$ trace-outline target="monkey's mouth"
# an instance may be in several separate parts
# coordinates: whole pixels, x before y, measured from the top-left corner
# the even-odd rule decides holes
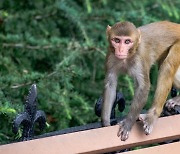
[[[127,57],[127,55],[116,55],[118,54],[114,55],[119,59],[126,59]]]

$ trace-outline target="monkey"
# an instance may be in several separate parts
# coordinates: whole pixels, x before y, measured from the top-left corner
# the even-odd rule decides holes
[[[161,21],[152,23],[142,26],[138,28],[132,23],[127,21],[115,23],[113,26],[107,26],[106,32],[108,44],[108,51],[106,56],[105,69],[105,75],[103,96],[103,100],[101,116],[101,122],[103,127],[110,126],[110,116],[113,103],[115,99],[117,86],[118,74],[127,74],[133,78],[134,80],[135,93],[128,113],[126,117],[119,124],[119,130],[117,136],[123,141],[127,140],[129,136],[130,131],[135,122],[138,118],[142,109],[145,105],[147,100],[150,88],[150,77],[149,77],[151,66],[157,63],[159,66],[157,84],[154,97],[151,108],[147,112],[142,120],[143,124],[143,129],[146,135],[148,135],[153,131],[153,127],[161,113],[167,98],[173,84],[176,88],[180,88],[180,24],[174,23],[167,21]]]

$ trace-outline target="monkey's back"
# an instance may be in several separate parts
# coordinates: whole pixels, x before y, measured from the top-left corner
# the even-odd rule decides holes
[[[151,38],[153,38],[153,40],[157,38],[158,39],[163,39],[161,38],[167,39],[165,38],[171,39],[172,37],[173,41],[175,39],[180,39],[180,24],[175,23],[167,21],[159,21],[161,22],[156,22],[149,24],[139,27],[139,28],[143,35],[143,33],[144,33]]]
[[[149,55],[150,60],[151,62],[151,66],[156,61],[165,53],[168,53],[165,51],[168,51],[173,44],[179,40],[180,40],[180,24],[178,24],[166,21],[159,21],[161,22],[156,22],[142,26],[138,28],[140,30],[141,34],[141,40],[142,40],[139,46],[140,50],[140,54],[145,56]],[[152,54],[147,54],[147,52],[151,53]],[[177,52],[180,53],[180,50]]]

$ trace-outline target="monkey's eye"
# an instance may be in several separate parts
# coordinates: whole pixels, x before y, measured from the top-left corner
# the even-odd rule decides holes
[[[114,40],[116,43],[120,43],[120,39],[116,38],[114,38]]]
[[[128,39],[126,41],[125,39],[125,44],[128,44],[132,42],[130,41],[132,40]]]

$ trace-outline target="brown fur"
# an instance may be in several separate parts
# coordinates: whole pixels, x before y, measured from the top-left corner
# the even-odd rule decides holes
[[[148,95],[150,86],[149,73],[151,66],[156,62],[160,63],[159,69],[159,73],[157,87],[152,107],[151,107],[143,121],[144,125],[144,130],[147,135],[152,131],[153,125],[161,113],[163,107],[173,83],[179,88],[180,83],[180,79],[177,71],[180,66],[180,25],[166,21],[152,23],[141,27],[140,26],[137,30],[132,23],[128,22],[123,22],[117,23],[113,26],[107,28],[107,35],[109,43],[109,48],[108,53],[106,59],[106,75],[104,93],[104,99],[102,111],[102,125],[106,126],[110,125],[110,114],[113,102],[114,102],[116,89],[117,85],[117,78],[119,73],[126,73],[133,77],[135,81],[135,86],[136,88],[135,93],[130,110],[126,118],[120,124],[120,129],[117,136],[121,136],[121,140],[125,140],[129,137],[129,132],[139,115],[147,100]],[[110,39],[116,36],[130,36],[134,41],[133,47],[129,50],[127,59],[118,59],[114,54],[114,49],[112,45]]]

